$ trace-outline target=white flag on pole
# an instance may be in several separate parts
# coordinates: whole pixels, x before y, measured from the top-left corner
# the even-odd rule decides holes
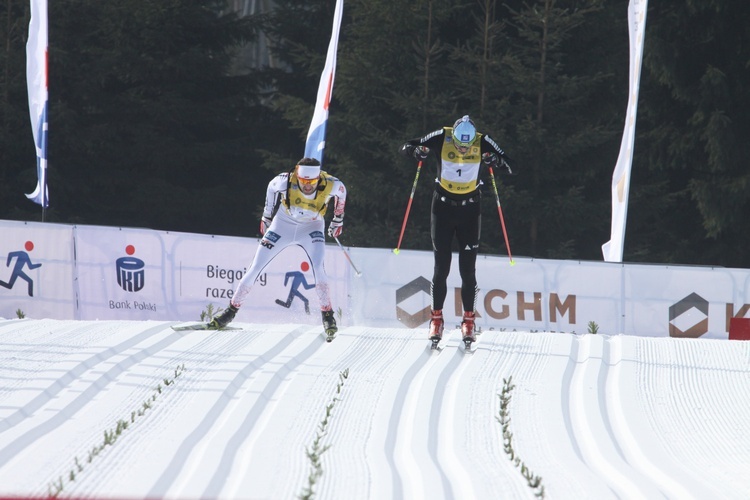
[[[629,95],[625,126],[619,154],[612,178],[612,206],[611,239],[602,246],[604,260],[611,262],[622,262],[627,214],[634,141],[640,78],[646,21],[646,15],[648,0],[631,0],[628,9],[629,38],[630,48]]]
[[[324,69],[321,75],[313,118],[308,132],[305,149],[305,157],[316,158],[322,163],[327,123],[329,114],[329,106],[331,98],[335,74],[337,48],[343,8],[343,0],[337,0],[334,13],[333,27]]]
[[[49,202],[47,183],[47,167],[48,107],[48,15],[47,0],[31,0],[31,17],[29,25],[29,34],[26,48],[27,52],[27,88],[28,92],[30,117],[33,137],[36,148],[38,181],[36,188],[33,193],[25,195],[30,199],[44,208],[48,208]]]

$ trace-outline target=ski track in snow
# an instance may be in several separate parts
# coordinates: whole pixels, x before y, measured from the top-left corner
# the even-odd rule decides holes
[[[425,329],[345,327],[331,344],[324,341],[320,326],[237,324],[242,330],[173,332],[168,322],[0,320],[0,495],[45,496],[52,483],[62,478],[64,496],[135,498],[297,498],[308,484],[311,464],[306,454],[332,404],[321,445],[329,447],[320,456],[323,473],[313,490],[320,499],[536,498],[503,448],[499,395],[506,379],[511,379],[510,426],[514,451],[532,473],[541,477],[548,498],[750,498],[750,435],[746,425],[750,398],[750,343],[716,340],[484,331],[473,353],[465,353],[459,333],[451,331],[442,351],[431,351]],[[152,397],[152,406],[89,463],[86,457],[121,420],[127,420]]]

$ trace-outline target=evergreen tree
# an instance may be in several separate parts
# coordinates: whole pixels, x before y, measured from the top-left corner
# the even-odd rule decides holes
[[[114,3],[65,0],[50,3],[50,112],[49,181],[52,201],[51,220],[107,225],[137,226],[200,232],[232,232],[237,227],[221,226],[210,206],[224,198],[223,187],[227,177],[253,191],[253,172],[244,167],[252,157],[259,128],[251,118],[255,82],[251,77],[227,76],[232,46],[253,36],[253,27],[248,20],[238,20],[231,14],[220,15],[227,2],[214,0],[169,0],[161,2],[130,0]],[[238,210],[243,210],[244,199],[235,195]]]
[[[655,223],[658,234],[645,234],[639,228],[632,233],[640,248],[648,246],[660,261],[747,267],[750,263],[745,250],[750,242],[744,216],[750,203],[750,174],[746,165],[750,150],[746,137],[750,134],[750,96],[747,91],[747,83],[750,79],[750,49],[746,43],[750,34],[750,11],[743,3],[716,0],[704,2],[659,2],[652,5],[648,14],[646,43],[644,51],[643,94],[639,124],[641,131],[636,148],[644,158],[645,181],[661,187],[652,195],[666,198]]]
[[[0,7],[0,34],[3,48],[0,52],[0,150],[0,217],[27,220],[38,220],[41,216],[41,209],[25,198],[24,193],[31,193],[36,185],[36,155],[29,115],[28,96],[26,86],[26,44],[30,13],[29,2],[4,2]]]
[[[609,239],[611,178],[623,130],[628,88],[627,5],[595,0],[346,0],[323,168],[344,180],[350,190],[344,242],[355,246],[395,247],[416,172],[416,162],[398,155],[399,144],[470,114],[481,131],[491,134],[511,156],[517,177],[498,177],[501,199],[514,255],[601,260],[601,245]],[[49,220],[252,236],[268,180],[302,156],[331,32],[335,0],[279,0],[273,13],[238,19],[229,14],[226,0],[125,0],[116,3],[62,0],[50,3],[50,71]],[[666,1],[651,4],[648,15],[624,260],[750,266],[745,249],[750,242],[742,217],[748,208],[747,135],[750,124],[748,109],[748,9],[730,0]],[[29,13],[28,2],[9,1],[0,6],[0,32],[5,43],[0,56],[0,218],[38,220],[42,211],[22,195],[36,185],[35,155],[29,122],[25,75],[25,48]],[[435,164],[428,160],[422,168],[402,248],[430,249],[429,214]],[[485,183],[482,252],[497,254],[505,251],[493,196]],[[259,29],[269,37],[273,51],[270,68],[242,62],[236,47],[253,42]]]
[[[601,244],[605,239],[609,221],[602,217],[594,218],[586,216],[591,212],[602,213],[609,191],[591,189],[590,184],[608,182],[616,156],[605,157],[602,153],[612,151],[620,123],[605,111],[611,110],[609,105],[597,108],[594,103],[611,98],[612,71],[603,53],[617,53],[615,44],[603,47],[612,37],[594,38],[605,29],[611,33],[618,25],[595,28],[608,14],[597,0],[581,1],[539,0],[531,2],[505,2],[505,9],[499,9],[491,2],[485,2],[485,19],[479,16],[477,34],[458,54],[468,56],[473,78],[467,78],[466,66],[455,76],[472,89],[466,96],[467,105],[481,110],[481,124],[501,143],[513,160],[518,176],[511,179],[502,178],[502,192],[511,240],[516,254],[552,258],[601,258]],[[587,49],[596,42],[601,48],[592,52]],[[495,55],[496,63],[489,63],[487,53]],[[491,241],[501,241],[496,235]]]

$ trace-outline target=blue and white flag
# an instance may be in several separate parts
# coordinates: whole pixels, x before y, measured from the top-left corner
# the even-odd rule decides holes
[[[610,262],[622,262],[627,214],[636,120],[645,31],[648,0],[631,0],[628,9],[630,56],[629,81],[629,97],[627,109],[625,126],[620,151],[611,182],[612,202],[611,239],[602,246],[604,260]]]
[[[48,104],[48,15],[47,0],[31,0],[31,17],[29,25],[29,35],[26,48],[27,52],[27,84],[31,125],[34,141],[36,147],[38,182],[34,192],[25,196],[44,208],[48,208],[49,202],[47,183]]]
[[[314,113],[308,133],[305,148],[305,157],[316,158],[322,163],[325,144],[326,129],[329,113],[329,106],[332,93],[335,74],[337,48],[343,8],[343,0],[337,0],[336,4],[331,38],[328,49],[325,66],[321,76]]]

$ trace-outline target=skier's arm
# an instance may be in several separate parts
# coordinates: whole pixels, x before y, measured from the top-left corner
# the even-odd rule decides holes
[[[331,192],[334,199],[334,204],[333,217],[329,225],[328,232],[329,236],[336,238],[343,232],[343,221],[345,212],[346,197],[347,193],[345,185],[339,179],[335,179],[333,188]]]
[[[439,129],[421,137],[409,140],[402,145],[399,151],[403,155],[417,159],[419,161],[426,159],[430,149],[438,148],[442,144],[445,131],[445,129]]]
[[[280,201],[280,200],[287,188],[288,179],[289,173],[282,173],[273,178],[268,184],[267,189],[264,207],[260,224],[260,232],[263,236],[270,226],[277,207]]]
[[[510,166],[511,160],[494,140],[489,135],[482,135],[480,145],[482,160],[486,165],[493,167],[497,167],[511,175],[515,174]]]
[[[282,173],[273,178],[268,184],[263,212],[263,217],[265,218],[272,219],[274,215],[276,207],[287,188],[289,173]]]

